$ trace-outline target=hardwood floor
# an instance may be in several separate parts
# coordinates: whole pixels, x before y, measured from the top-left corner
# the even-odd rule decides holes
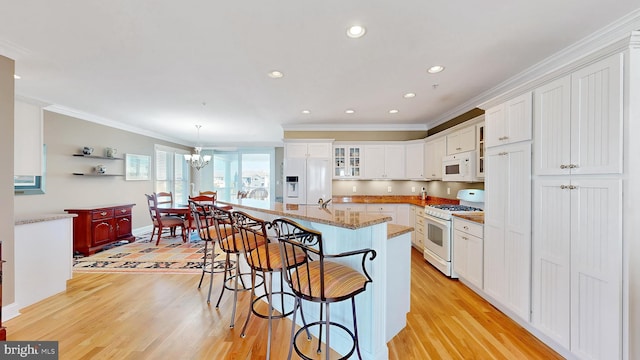
[[[6,322],[8,340],[59,340],[60,359],[265,359],[267,322],[253,317],[244,339],[239,336],[248,306],[248,293],[241,293],[235,329],[229,329],[230,315],[233,297],[226,294],[219,309],[214,306],[220,285],[217,281],[211,307],[206,304],[206,287],[195,289],[200,275],[160,274],[97,274],[75,273],[66,292],[49,298],[22,310],[22,315]],[[561,357],[459,282],[447,279],[423,261],[421,253],[412,250],[412,274],[411,311],[408,315],[407,327],[388,343],[390,359],[560,359]],[[274,334],[271,359],[286,359],[291,321],[283,319],[274,321]],[[315,348],[313,342],[302,341],[308,350]]]

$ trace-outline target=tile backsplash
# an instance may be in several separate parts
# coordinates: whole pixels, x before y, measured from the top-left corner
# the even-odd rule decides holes
[[[455,199],[458,190],[465,189],[484,189],[484,182],[471,183],[453,182],[431,181],[395,181],[373,180],[336,180],[332,182],[333,189],[332,191],[334,196],[371,195],[412,195],[419,196],[422,187],[426,188],[428,195],[437,197]]]

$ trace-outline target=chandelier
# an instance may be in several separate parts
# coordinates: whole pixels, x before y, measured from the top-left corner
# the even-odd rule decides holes
[[[200,155],[201,150],[201,146],[195,146],[195,153],[190,155],[186,154],[184,155],[185,159],[190,166],[198,170],[199,170],[207,165],[211,159],[211,155]],[[198,132],[197,139],[199,145],[200,139],[200,131],[201,125],[196,125],[197,131]]]

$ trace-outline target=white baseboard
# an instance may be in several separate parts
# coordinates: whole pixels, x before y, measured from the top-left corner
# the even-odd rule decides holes
[[[12,303],[4,306],[2,306],[2,319],[3,321],[11,319],[20,315],[19,309],[19,305],[15,302]]]

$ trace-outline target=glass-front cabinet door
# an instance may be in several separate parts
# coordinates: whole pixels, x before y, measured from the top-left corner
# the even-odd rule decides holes
[[[362,169],[361,165],[362,163],[362,149],[360,146],[340,145],[334,145],[334,172],[333,177],[342,179],[347,178],[357,178],[361,177]]]

